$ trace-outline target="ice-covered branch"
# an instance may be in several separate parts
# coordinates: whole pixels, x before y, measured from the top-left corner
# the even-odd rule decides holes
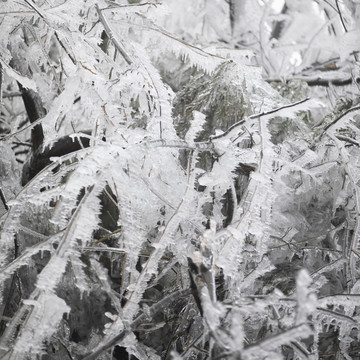
[[[105,31],[109,38],[113,43],[116,48],[123,57],[129,66],[130,65],[134,62],[133,61],[127,53],[125,49],[121,43],[117,38],[112,30],[108,21],[103,14],[101,9],[99,7],[97,3],[95,6],[99,16],[99,18],[104,27]]]
[[[191,293],[191,289],[185,289],[183,290],[179,290],[164,298],[152,306],[148,309],[146,315],[144,312],[136,318],[131,324],[128,329],[126,329],[110,340],[105,344],[101,345],[96,349],[95,349],[89,354],[82,358],[82,360],[95,360],[104,352],[110,349],[120,342],[128,335],[135,330],[150,317],[150,319],[160,311],[167,307],[172,305],[176,301],[180,298],[189,296]]]

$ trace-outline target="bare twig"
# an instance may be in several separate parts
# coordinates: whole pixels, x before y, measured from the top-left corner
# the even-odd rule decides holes
[[[241,120],[238,122],[229,127],[225,132],[219,135],[213,136],[209,140],[212,141],[226,136],[234,129],[245,123],[248,119],[254,119],[258,118],[278,112],[284,109],[290,108],[306,102],[311,99],[309,97],[300,101],[282,106],[278,108],[264,112],[257,114],[252,115],[245,119]],[[196,143],[199,144],[201,143]]]
[[[329,234],[339,229],[339,227],[337,227],[335,228],[330,230],[320,234],[320,235],[308,238],[292,243],[291,244],[291,245],[296,246],[302,243],[305,243],[318,240],[323,240],[320,238],[324,237],[324,238]],[[274,247],[269,247],[269,251],[272,251],[289,245],[285,244],[281,244],[283,245],[272,246]],[[343,226],[344,225],[339,226],[342,228]]]
[[[330,7],[337,12],[337,10],[333,4],[332,4],[327,0],[323,0],[324,4],[325,3]],[[320,2],[316,0],[317,4],[318,3]]]
[[[297,102],[285,105],[275,109],[260,113],[261,114],[255,114],[250,116],[250,119],[254,119],[260,117],[275,113],[281,110],[288,108],[294,107],[303,103],[304,103],[311,99],[308,97],[304,99]]]
[[[358,322],[353,318],[344,314],[342,314],[338,312],[332,310],[319,307],[316,307],[317,311],[327,314],[328,314],[333,318],[338,318],[340,322],[341,321],[345,321],[356,324]]]
[[[0,198],[3,204],[6,211],[10,210],[9,209],[8,205],[7,204],[7,200],[6,202],[5,196],[1,187],[0,188]]]
[[[336,124],[340,120],[344,117],[350,113],[355,111],[360,110],[360,105],[357,105],[347,110],[342,114],[340,115],[330,123],[329,124],[325,126],[321,134],[319,135],[318,139],[322,139],[320,138],[326,133],[328,129]]]
[[[3,91],[3,79],[4,81],[3,68],[1,62],[0,64],[0,106],[2,105]]]
[[[345,136],[341,135],[336,135],[336,139],[337,137],[338,139],[349,143],[357,146],[360,146],[360,144],[355,140]]]
[[[8,92],[4,91],[2,97],[4,98],[8,98],[22,96],[21,92],[20,91],[16,91]],[[0,66],[1,68],[1,63]]]
[[[77,63],[76,59],[72,56],[66,48],[63,43],[59,37],[57,32],[55,31],[54,33],[56,38],[58,41],[60,45],[64,50],[70,59],[73,63],[75,66]]]
[[[194,144],[190,145],[186,142],[182,140],[168,140],[161,139],[157,140],[152,140],[147,143],[150,144],[156,147],[175,148],[180,149],[185,149],[193,151],[193,150],[206,151],[211,151],[213,148],[213,143],[212,145],[209,141],[203,142],[195,142]]]
[[[35,12],[33,11],[6,11],[4,12],[0,12],[0,15],[4,15],[19,14],[32,14]]]
[[[119,228],[121,229],[118,229],[106,235],[95,242],[95,244],[97,244],[116,234],[120,232],[123,232],[123,228]]]
[[[358,83],[359,79],[357,78],[355,79],[350,75],[346,77],[341,78],[325,79],[321,77],[308,76],[304,76],[298,75],[300,76],[294,76],[290,78],[285,79],[273,78],[266,79],[267,82],[286,82],[290,81],[295,80],[305,81],[309,86],[319,86],[328,87],[332,85],[335,86],[343,86],[352,84],[354,82]]]
[[[339,6],[338,1],[339,0],[335,0],[338,13],[343,27],[345,31],[345,32],[349,32],[348,31],[343,18],[342,13]]]
[[[156,3],[150,2],[135,4],[118,4],[111,2],[109,2],[110,6],[106,8],[102,9],[101,10],[101,11],[106,10],[110,10],[116,8],[134,7],[136,7],[147,6],[147,5],[156,7],[162,5],[162,3]]]

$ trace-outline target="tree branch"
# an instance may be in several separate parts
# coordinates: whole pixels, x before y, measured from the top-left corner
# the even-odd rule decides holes
[[[349,109],[339,116],[337,118],[327,125],[325,127],[322,134],[321,133],[321,137],[328,129],[334,125],[345,116],[351,112],[358,110],[360,110],[360,105],[358,105]]]
[[[115,47],[123,57],[124,58],[128,65],[130,65],[134,62],[132,60],[118,40],[116,39],[107,20],[103,14],[101,9],[99,7],[97,3],[95,6],[99,16],[100,21],[104,27],[105,31],[109,38],[111,40]]]
[[[310,98],[306,98],[302,100],[294,103],[288,104],[278,108],[257,114],[252,115],[247,118],[247,119],[243,119],[229,127],[225,132],[219,135],[213,136],[210,137],[210,142],[212,141],[226,136],[234,129],[245,123],[248,119],[255,119],[264,116],[272,114],[284,109],[293,107],[306,102],[306,101],[310,100]]]
[[[343,18],[342,13],[339,6],[338,1],[339,0],[334,1],[336,2],[336,5],[340,19],[343,27],[346,33],[348,32],[348,31]]]
[[[121,341],[128,335],[133,331],[139,327],[148,317],[152,317],[161,310],[168,306],[179,298],[187,296],[191,294],[191,289],[186,289],[184,290],[179,290],[164,298],[149,308],[146,314],[144,312],[136,318],[131,324],[129,328],[123,331],[93,352],[83,357],[82,360],[96,360],[99,356],[99,355],[113,347]]]
[[[309,86],[319,86],[328,87],[332,85],[335,86],[343,86],[352,84],[353,82],[360,83],[360,78],[353,79],[353,77],[351,76],[340,78],[327,79],[319,77],[297,76],[285,79],[274,78],[270,78],[265,81],[270,82],[284,82],[286,83],[293,80],[297,80],[306,82]]]
[[[4,195],[2,188],[0,186],[0,198],[3,203],[5,210],[8,211],[9,209],[8,204],[7,206],[7,202]]]
[[[2,105],[3,91],[3,78],[4,80],[3,69],[2,65],[0,62],[0,106]]]

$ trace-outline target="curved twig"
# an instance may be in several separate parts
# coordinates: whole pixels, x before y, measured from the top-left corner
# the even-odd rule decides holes
[[[284,106],[264,112],[257,114],[252,115],[245,119],[243,119],[229,127],[226,131],[219,135],[213,136],[211,136],[210,141],[225,137],[226,136],[234,129],[245,123],[248,119],[254,119],[258,118],[275,113],[281,110],[293,107],[306,102],[311,99],[308,97],[304,99],[294,103],[284,105]]]

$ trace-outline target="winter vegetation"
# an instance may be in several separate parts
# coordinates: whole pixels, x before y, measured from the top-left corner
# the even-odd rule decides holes
[[[165,0],[0,0],[0,358],[5,360],[220,359],[360,359],[360,3],[356,0]]]

